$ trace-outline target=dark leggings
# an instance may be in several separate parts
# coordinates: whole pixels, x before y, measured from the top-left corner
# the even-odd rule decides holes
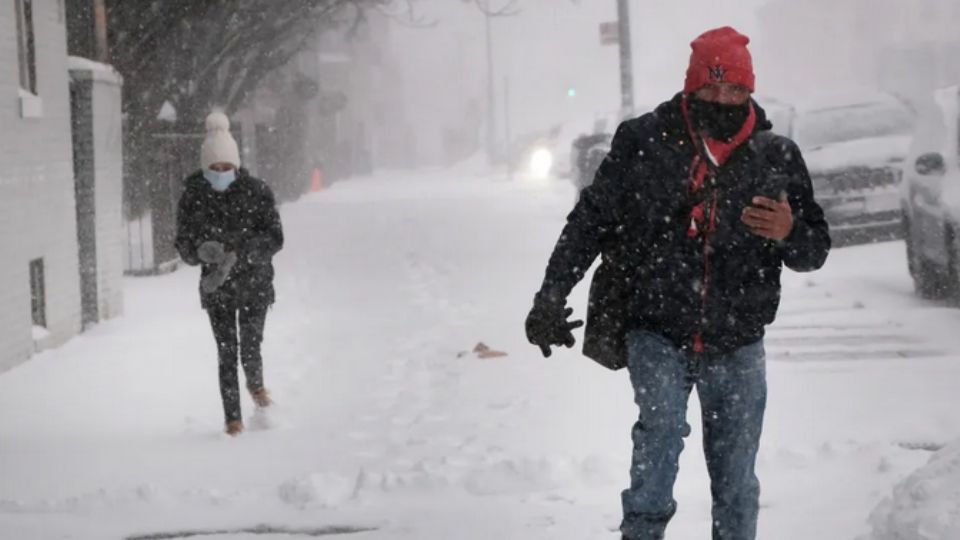
[[[219,308],[210,308],[208,312],[219,352],[219,381],[226,422],[242,420],[237,363],[238,356],[244,369],[248,390],[253,391],[263,388],[263,374],[261,350],[267,307],[243,307],[239,309]]]

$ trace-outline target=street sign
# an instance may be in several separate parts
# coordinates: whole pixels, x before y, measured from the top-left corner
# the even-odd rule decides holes
[[[618,45],[620,40],[619,23],[615,21],[613,22],[609,22],[601,23],[599,28],[600,32],[600,40],[602,45]]]

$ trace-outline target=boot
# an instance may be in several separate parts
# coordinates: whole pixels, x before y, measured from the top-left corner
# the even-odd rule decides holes
[[[225,433],[233,437],[240,435],[244,430],[244,426],[243,421],[238,420],[227,422],[225,429]]]
[[[268,391],[264,386],[260,388],[255,390],[251,390],[251,396],[253,400],[257,407],[262,408],[266,408],[272,405],[273,403]]]

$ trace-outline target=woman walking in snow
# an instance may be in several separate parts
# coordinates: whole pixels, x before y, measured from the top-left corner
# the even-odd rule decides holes
[[[219,382],[225,417],[226,433],[234,437],[243,431],[237,361],[242,364],[248,389],[257,408],[269,407],[272,402],[263,382],[261,347],[267,310],[275,302],[273,257],[283,246],[283,232],[273,193],[267,185],[241,168],[238,146],[231,134],[229,119],[223,113],[212,113],[206,120],[207,133],[201,149],[201,169],[187,178],[178,209],[176,247],[183,261],[190,265],[202,265],[200,292],[202,307],[208,312],[219,353]]]

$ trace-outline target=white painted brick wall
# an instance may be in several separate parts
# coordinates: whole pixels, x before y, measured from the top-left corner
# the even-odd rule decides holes
[[[107,319],[119,316],[123,311],[123,295],[124,243],[125,235],[122,208],[123,183],[122,176],[122,89],[118,80],[112,81],[106,76],[95,77],[93,85],[93,123],[95,144],[97,253],[99,310],[101,319]]]
[[[43,257],[46,269],[47,317],[51,337],[40,346],[56,346],[77,334],[81,325],[76,222],[73,174],[65,26],[58,16],[57,0],[34,0],[34,18],[37,48],[38,91],[43,103],[43,118],[22,119],[20,111],[15,4],[10,0],[2,0],[0,4],[0,127],[0,214],[0,371],[11,368],[25,360],[36,349],[31,334],[30,298],[28,264],[30,260]]]

